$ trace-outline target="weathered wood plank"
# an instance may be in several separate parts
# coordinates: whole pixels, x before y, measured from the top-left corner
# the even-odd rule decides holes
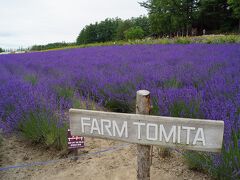
[[[150,180],[150,168],[151,164],[150,153],[151,147],[152,146],[148,145],[137,144],[137,180]],[[151,106],[150,101],[150,92],[146,90],[138,90],[136,94],[136,114],[140,114],[149,115],[150,113]]]
[[[117,140],[133,143],[148,145],[155,145],[159,146],[180,148],[200,151],[219,152],[222,146],[224,126],[224,121],[194,119],[170,117],[155,116],[135,114],[119,113],[95,111],[76,109],[69,109],[70,117],[70,128],[73,135],[87,136]]]

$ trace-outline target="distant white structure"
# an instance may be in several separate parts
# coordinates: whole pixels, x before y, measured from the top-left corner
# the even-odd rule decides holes
[[[9,54],[12,52],[1,52],[0,55]]]
[[[13,53],[17,54],[21,54],[27,52],[25,51],[16,51]]]
[[[9,54],[20,54],[28,52],[26,51],[11,51],[7,52],[4,52],[0,53],[0,55]]]

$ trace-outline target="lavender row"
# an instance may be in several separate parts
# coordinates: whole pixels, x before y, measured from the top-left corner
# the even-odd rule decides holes
[[[217,44],[213,45],[203,44],[190,44],[188,45],[139,45],[96,47],[63,50],[59,51],[38,52],[25,54],[7,55],[0,56],[0,123],[2,129],[6,131],[11,131],[19,128],[19,122],[24,122],[26,114],[43,109],[51,114],[57,114],[58,120],[58,126],[62,126],[67,119],[66,112],[69,108],[73,106],[76,100],[87,99],[99,104],[113,111],[124,112],[134,112],[135,92],[140,89],[148,89],[151,93],[154,107],[153,113],[159,115],[224,120],[225,126],[224,142],[226,147],[232,146],[232,132],[239,132],[240,126],[240,44]]]

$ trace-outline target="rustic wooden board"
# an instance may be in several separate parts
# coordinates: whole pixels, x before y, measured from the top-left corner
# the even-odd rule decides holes
[[[218,152],[221,150],[222,146],[224,127],[224,123],[223,121],[182,118],[168,117],[135,114],[119,113],[86,110],[76,109],[69,109],[70,119],[70,127],[72,135],[77,136],[87,136],[108,139],[124,141],[126,142],[140,144],[179,148],[199,151]]]

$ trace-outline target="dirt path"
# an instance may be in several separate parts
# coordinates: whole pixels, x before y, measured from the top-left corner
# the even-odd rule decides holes
[[[128,145],[118,150],[108,151],[98,154],[93,154],[94,152],[123,144],[124,143],[120,142],[87,138],[86,143],[87,147],[83,150],[78,151],[85,155],[76,161],[70,159],[60,160],[62,158],[66,158],[72,156],[72,154],[66,155],[66,153],[56,151],[28,143],[21,138],[14,136],[11,137],[5,138],[4,137],[3,144],[0,148],[0,166],[5,167],[9,165],[14,165],[57,159],[59,161],[45,165],[22,168],[12,169],[5,171],[0,171],[0,178],[5,180],[20,179],[37,179],[64,180],[66,179],[71,180],[78,179],[91,180],[96,179],[100,180],[109,179],[117,180],[126,179],[130,180],[132,179],[136,179],[136,147],[133,145]],[[188,179],[200,180],[205,179],[210,179],[208,176],[201,173],[189,170],[182,159],[178,154],[173,154],[172,157],[163,159],[159,157],[156,149],[154,149],[153,158],[153,163],[151,169],[151,179],[155,180]],[[88,153],[92,155],[87,155]]]

